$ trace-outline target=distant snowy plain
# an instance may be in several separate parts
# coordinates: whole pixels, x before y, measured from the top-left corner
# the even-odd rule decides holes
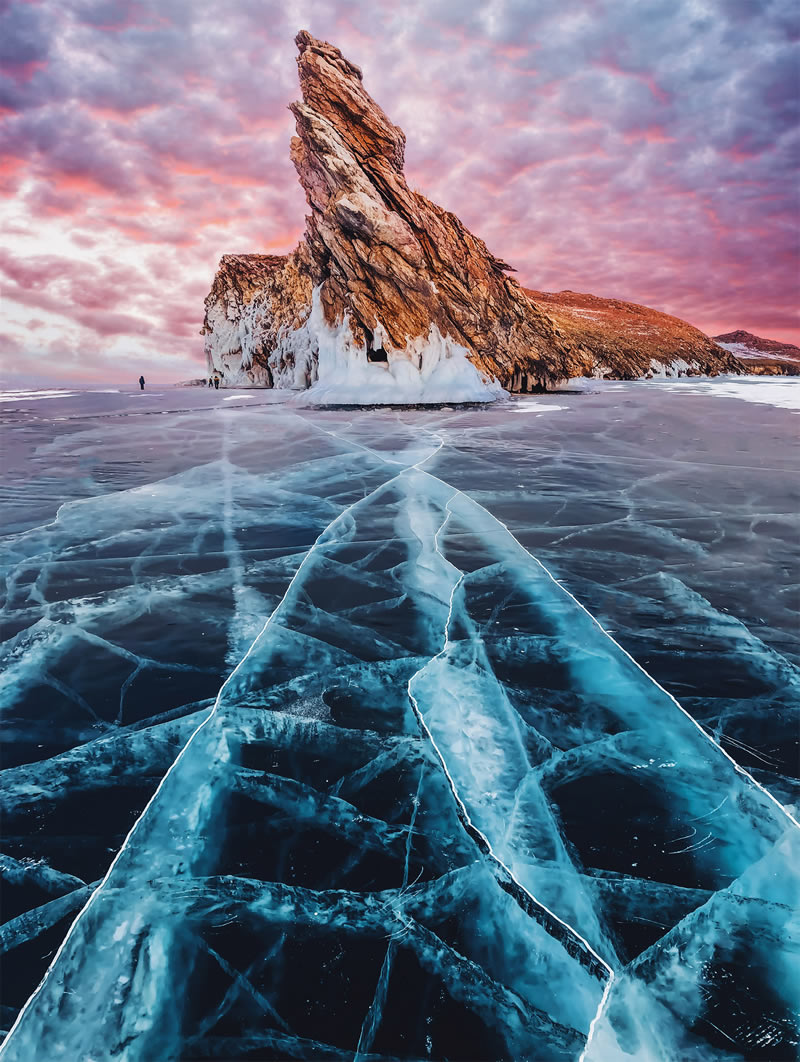
[[[503,399],[481,409],[327,410],[298,406],[290,392],[183,389],[0,393],[4,427],[2,711],[6,754],[2,773],[5,984],[1,1059],[394,1058],[698,1059],[796,1057],[800,976],[798,807],[797,482],[800,381],[732,379],[573,384],[554,395]]]

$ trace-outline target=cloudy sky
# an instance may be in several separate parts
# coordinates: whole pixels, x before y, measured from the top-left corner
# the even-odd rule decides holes
[[[500,257],[516,265],[521,283],[548,291],[567,288],[646,303],[685,318],[710,333],[739,328],[800,343],[797,303],[798,21],[793,0],[357,0],[0,0],[0,281],[0,349],[12,380],[130,381],[142,371],[158,383],[202,374],[202,302],[222,253],[289,252],[301,234],[306,204],[287,155],[294,124],[286,106],[298,96],[293,38],[300,27],[336,44],[363,69],[366,87],[406,134],[408,183],[457,214]]]

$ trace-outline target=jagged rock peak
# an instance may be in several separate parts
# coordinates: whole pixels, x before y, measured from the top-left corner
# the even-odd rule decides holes
[[[506,380],[517,367],[548,379],[569,375],[568,345],[561,341],[550,321],[506,273],[508,265],[497,258],[456,217],[409,188],[402,172],[405,137],[364,89],[361,72],[328,43],[317,41],[305,32],[299,35],[299,72],[303,101],[292,104],[298,135],[292,140],[292,157],[311,210],[306,233],[326,321],[332,326],[349,319],[355,343],[399,353],[434,330],[466,349],[477,368]]]
[[[388,160],[397,171],[401,173],[404,163],[405,137],[403,131],[394,125],[363,88],[363,76],[360,68],[345,58],[339,49],[327,42],[317,40],[303,29],[294,38],[300,52],[297,59],[299,80],[304,103],[332,124],[339,135],[362,164],[374,153],[378,153]],[[293,104],[292,109],[296,116],[300,104]]]

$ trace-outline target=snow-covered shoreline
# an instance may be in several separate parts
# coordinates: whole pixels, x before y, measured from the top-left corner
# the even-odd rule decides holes
[[[800,411],[800,378],[784,377],[745,377],[731,374],[714,377],[698,377],[676,378],[657,377],[632,381],[604,380],[578,378],[565,381],[555,392],[568,390],[581,392],[630,390],[635,393],[643,388],[650,390],[669,391],[677,394],[740,399],[751,403],[766,404],[794,411]]]

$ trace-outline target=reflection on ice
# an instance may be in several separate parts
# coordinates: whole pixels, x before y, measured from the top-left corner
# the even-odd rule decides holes
[[[134,485],[108,466],[117,493],[92,493],[6,540],[5,724],[16,759],[3,774],[7,851],[0,868],[11,901],[0,943],[18,977],[17,1007],[42,975],[41,955],[64,943],[3,1048],[3,1059],[392,1058],[791,1058],[797,1051],[799,833],[788,809],[798,672],[782,650],[778,610],[760,632],[701,593],[710,539],[687,502],[669,522],[660,518],[686,465],[665,454],[632,475],[621,428],[583,451],[574,413],[576,397],[558,418],[491,417],[487,412],[393,415],[225,409],[159,475]],[[69,460],[94,442],[84,427],[50,444]],[[763,470],[759,483],[777,542],[782,521]],[[568,592],[517,540],[570,576]],[[621,645],[610,638],[570,591],[601,613]],[[129,427],[128,444],[145,449],[148,430]],[[523,520],[517,482],[533,484]],[[164,426],[176,443],[194,419]],[[715,490],[725,494],[725,465],[717,466]]]

